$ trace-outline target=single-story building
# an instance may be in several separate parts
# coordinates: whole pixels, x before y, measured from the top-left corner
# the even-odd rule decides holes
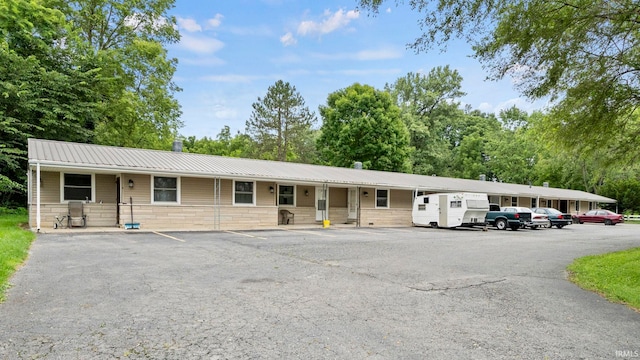
[[[554,207],[564,212],[578,213],[591,209],[598,203],[615,203],[612,199],[581,191],[535,186],[337,167],[194,154],[177,151],[161,151],[33,139],[28,139],[28,202],[31,228],[37,230],[64,225],[70,202],[82,202],[87,227],[121,227],[134,222],[147,229],[198,229],[223,230],[273,228],[283,223],[297,224],[350,223],[356,226],[411,226],[412,202],[416,194],[460,191],[488,193],[489,201],[503,205]]]

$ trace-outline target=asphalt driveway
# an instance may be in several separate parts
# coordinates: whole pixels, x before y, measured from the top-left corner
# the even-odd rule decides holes
[[[325,359],[620,359],[640,356],[640,314],[576,287],[566,280],[565,266],[576,257],[640,246],[640,225],[609,226],[584,224],[561,229],[510,231],[448,230],[417,228],[330,229],[233,232],[78,234],[42,234],[33,245],[28,262],[15,275],[5,303],[0,304],[0,359],[177,359],[194,358],[217,359],[237,358],[270,359],[292,358]]]

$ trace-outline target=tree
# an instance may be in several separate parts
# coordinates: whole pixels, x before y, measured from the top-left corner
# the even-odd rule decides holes
[[[258,153],[260,158],[282,161],[304,161],[304,155],[303,151],[306,140],[311,134],[311,127],[316,121],[315,114],[310,112],[301,95],[297,92],[295,87],[279,79],[275,84],[269,87],[266,96],[257,100],[252,105],[253,110],[250,119],[246,121],[246,131],[256,143]]]
[[[60,11],[42,6],[40,2],[23,0],[0,0],[0,82],[0,177],[1,205],[23,205],[26,198],[27,137],[85,142],[91,140],[92,130],[99,119],[100,94],[97,90],[105,80],[98,76],[98,71],[90,65],[92,58],[83,57],[73,51],[82,43],[71,26]]]
[[[66,15],[68,21],[76,28],[84,46],[75,50],[95,60],[94,66],[101,68],[101,76],[114,80],[100,87],[102,115],[96,125],[95,142],[108,145],[151,148],[169,148],[182,124],[179,118],[181,114],[179,105],[173,94],[180,90],[172,80],[177,64],[177,59],[169,59],[164,45],[177,42],[179,38],[175,18],[166,14],[173,6],[174,0],[149,0],[135,1],[113,0],[79,0],[67,1],[53,0],[52,4]]]
[[[409,133],[401,118],[400,109],[394,104],[390,95],[386,92],[377,90],[370,86],[356,83],[346,88],[329,94],[326,106],[320,106],[320,112],[323,119],[323,123],[317,143],[321,162],[328,165],[344,167],[352,167],[355,161],[362,161],[364,169],[370,169],[401,172],[409,172],[411,151],[409,143]]]
[[[412,73],[398,79],[392,85],[386,84],[385,88],[392,96],[402,112],[402,117],[410,133],[410,144],[415,150],[412,157],[412,168],[414,173],[427,175],[436,174],[443,176],[447,174],[447,169],[451,159],[451,148],[445,138],[444,134],[450,124],[463,114],[456,99],[466,94],[461,89],[462,78],[456,70],[450,70],[449,66],[433,68],[427,75]]]
[[[225,126],[214,140],[206,137],[197,140],[195,136],[191,136],[183,140],[184,150],[187,152],[214,155],[233,157],[242,157],[246,158],[255,153],[255,145],[249,136],[245,134],[238,133],[232,137],[229,126]]]
[[[490,72],[490,78],[499,79],[508,74],[519,80],[519,90],[531,99],[549,98],[554,101],[552,115],[548,118],[550,130],[548,135],[568,146],[580,148],[582,152],[595,151],[597,147],[581,145],[598,143],[598,147],[611,148],[624,159],[635,158],[640,152],[634,141],[640,134],[640,117],[636,109],[640,98],[640,64],[637,60],[640,56],[640,4],[636,1],[542,0],[463,0],[451,1],[418,0],[408,2],[412,8],[425,14],[419,24],[425,33],[409,46],[419,51],[445,45],[452,38],[464,38],[472,44],[476,56]],[[359,0],[360,6],[377,11],[383,0]]]

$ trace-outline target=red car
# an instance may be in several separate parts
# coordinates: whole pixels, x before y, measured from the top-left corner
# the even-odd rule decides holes
[[[600,223],[604,223],[606,225],[614,225],[623,222],[623,216],[615,213],[608,210],[598,209],[594,209],[596,210],[591,210],[583,214],[574,215],[575,222],[582,224],[586,222]]]

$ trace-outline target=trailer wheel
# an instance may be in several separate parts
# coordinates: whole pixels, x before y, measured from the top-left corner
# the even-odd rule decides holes
[[[502,219],[498,219],[497,221],[496,219],[496,228],[500,230],[505,230],[507,228],[507,224],[506,220]]]
[[[430,225],[432,228],[438,228],[438,226],[437,222],[431,222]]]

